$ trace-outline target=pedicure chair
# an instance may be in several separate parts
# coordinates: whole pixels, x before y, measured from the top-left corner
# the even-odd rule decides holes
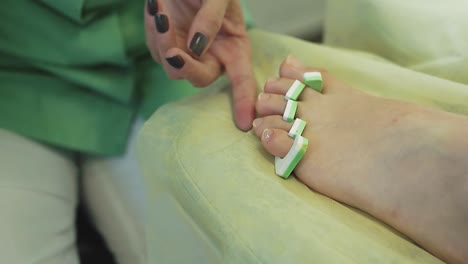
[[[324,196],[308,188],[294,177],[285,180],[275,175],[274,157],[265,152],[254,133],[238,131],[233,122],[230,86],[227,77],[221,79],[197,95],[161,107],[145,124],[139,135],[137,148],[148,197],[149,216],[146,233],[150,263],[441,263],[438,259],[392,228],[367,214]],[[307,64],[324,68],[341,80],[370,94],[407,101],[462,114],[468,115],[468,75],[461,71],[468,68],[466,60],[444,60],[457,52],[456,47],[468,38],[465,31],[461,30],[443,43],[434,38],[437,33],[448,34],[442,23],[430,23],[442,11],[436,3],[431,9],[426,1],[377,1],[363,0],[341,1],[330,1],[325,26],[325,45],[314,44],[290,37],[254,29],[250,32],[253,46],[255,72],[259,89],[269,77],[277,76],[280,62],[291,53]],[[466,16],[455,17],[451,14],[447,19],[466,24]],[[429,8],[419,12],[415,5],[424,5]],[[400,19],[392,19],[391,12],[398,12]],[[363,7],[369,8],[367,17],[363,15]],[[452,7],[454,14],[461,14],[456,8]],[[425,26],[436,24],[438,28]]]

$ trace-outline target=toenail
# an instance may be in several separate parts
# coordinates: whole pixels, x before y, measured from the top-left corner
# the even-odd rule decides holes
[[[252,124],[254,128],[258,127],[263,121],[263,119],[259,118],[258,118],[254,120]]]
[[[258,97],[259,100],[264,100],[269,98],[270,96],[270,94],[267,94],[262,92],[262,93],[259,94]]]
[[[267,142],[271,140],[273,134],[273,130],[269,129],[265,129],[263,132],[262,137],[264,140],[265,141]]]

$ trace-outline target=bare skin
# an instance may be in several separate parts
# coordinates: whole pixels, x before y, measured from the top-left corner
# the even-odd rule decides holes
[[[153,58],[163,66],[168,76],[172,79],[185,79],[197,87],[204,87],[212,83],[224,72],[230,79],[232,86],[233,101],[235,122],[238,128],[245,131],[250,130],[255,114],[254,110],[256,90],[256,84],[251,61],[251,46],[245,23],[241,5],[239,0],[183,0],[179,1],[167,0],[147,0],[145,11],[145,29],[148,48]],[[202,34],[207,38],[207,43],[199,50],[200,54],[195,53],[190,44],[198,32]],[[155,21],[156,17],[166,17],[168,26],[167,32],[158,32]],[[176,67],[170,63],[170,58],[178,58],[180,64]],[[148,9],[153,9],[154,14],[149,13]],[[150,2],[154,3],[151,8]]]
[[[307,125],[302,135],[309,139],[309,149],[293,173],[309,187],[325,195],[369,213],[405,234],[434,255],[449,263],[468,263],[468,117],[426,108],[413,104],[370,96],[339,82],[326,72],[322,72],[324,80],[324,90],[322,94],[310,89],[305,89],[298,100],[299,104],[296,116],[306,121]],[[286,103],[284,96],[295,79],[302,81],[303,72],[318,70],[303,66],[298,60],[290,56],[281,65],[279,78],[269,80],[265,86],[264,93],[260,94],[256,106],[259,117],[253,123],[255,132],[268,152],[276,156],[285,157],[294,140],[286,135],[292,124],[281,119]]]

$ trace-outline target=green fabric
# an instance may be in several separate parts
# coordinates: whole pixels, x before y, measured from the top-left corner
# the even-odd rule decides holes
[[[248,9],[245,7],[247,7],[246,0],[240,0],[241,3],[243,8],[243,13],[246,25],[246,26],[249,30],[251,28],[255,25],[255,21],[252,16],[252,15]]]
[[[122,153],[125,149],[130,125],[139,112],[146,118],[152,114],[156,108],[165,103],[198,92],[186,81],[175,81],[168,79],[161,66],[153,62],[146,48],[142,13],[144,8],[145,1],[95,0],[75,0],[71,1],[49,0],[3,0],[0,6],[0,118],[0,127],[55,145],[79,151],[109,155]]]

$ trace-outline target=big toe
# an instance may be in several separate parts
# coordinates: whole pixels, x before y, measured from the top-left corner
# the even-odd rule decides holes
[[[282,129],[268,128],[263,131],[261,139],[263,145],[266,150],[271,154],[278,157],[282,158],[286,156],[292,145],[295,140],[288,136],[288,132]]]

